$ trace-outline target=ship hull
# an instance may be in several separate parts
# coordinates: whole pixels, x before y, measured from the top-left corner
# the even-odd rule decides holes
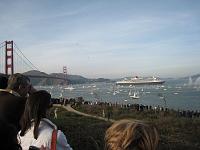
[[[165,83],[165,81],[151,81],[153,82],[149,81],[151,82],[116,82],[116,85],[157,85]]]

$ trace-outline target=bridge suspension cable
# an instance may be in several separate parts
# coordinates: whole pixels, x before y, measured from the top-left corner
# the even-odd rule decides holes
[[[26,72],[30,70],[35,70],[39,71],[39,69],[27,58],[19,48],[16,43],[15,43],[12,41],[5,41],[1,43],[0,44],[0,73],[10,74],[17,73],[17,72],[22,73]]]
[[[22,61],[23,62],[19,62],[23,65],[25,65],[30,68],[34,70],[40,71],[39,70],[26,56],[25,56],[16,44],[15,42],[14,45],[14,53],[17,54],[18,58],[19,56]]]
[[[23,73],[31,70],[35,70],[39,71],[39,69],[27,58],[19,48],[17,45],[17,44],[12,41],[7,41],[0,43],[0,73],[10,75],[8,74],[19,73]],[[58,77],[49,75],[45,76],[47,75],[40,76],[42,75],[36,76],[38,75],[28,75],[30,78],[30,76],[36,78],[49,78],[65,80],[66,82],[66,78],[62,77]],[[67,73],[67,68],[65,67],[64,75],[65,74]],[[29,67],[26,69],[24,69],[24,67]]]
[[[4,73],[5,69],[4,70],[5,64],[5,42],[2,42],[0,45],[0,73]]]

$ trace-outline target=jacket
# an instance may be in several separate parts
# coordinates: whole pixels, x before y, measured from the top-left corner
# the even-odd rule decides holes
[[[52,135],[53,129],[57,129],[56,125],[54,124],[49,120],[45,118],[44,118],[40,121],[39,128],[39,132],[38,137],[39,138],[35,139],[34,138],[33,132],[34,128],[32,125],[31,129],[28,130],[24,136],[20,136],[21,145],[23,150],[28,150],[30,146],[35,146],[39,148],[43,145],[45,147],[51,149],[51,145]],[[66,138],[64,134],[59,130],[58,130],[57,135],[56,150],[72,150],[72,149],[68,143]]]
[[[19,94],[11,90],[8,90],[0,89],[0,111],[1,117],[2,117],[9,123],[15,126],[18,131],[20,130],[20,124],[19,126],[20,119],[24,111],[26,100],[26,98],[21,97]]]

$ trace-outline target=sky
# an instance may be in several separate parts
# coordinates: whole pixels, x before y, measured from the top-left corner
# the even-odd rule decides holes
[[[0,43],[6,40],[13,40],[24,54],[41,71],[48,73],[62,72],[63,66],[67,66],[69,74],[75,74],[93,78],[103,77],[108,78],[117,78],[136,75],[141,76],[180,77],[200,73],[200,0],[58,0],[0,0]]]

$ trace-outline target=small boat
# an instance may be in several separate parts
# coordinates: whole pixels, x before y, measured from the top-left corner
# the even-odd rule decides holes
[[[163,94],[162,93],[158,93],[158,97],[161,99],[164,99],[165,98]]]
[[[182,89],[182,87],[178,86],[177,85],[176,89]]]
[[[139,96],[139,92],[134,91],[136,92],[132,93],[134,94],[132,95],[131,89],[128,94],[130,97],[131,98],[135,99],[139,99],[140,97]]]
[[[60,96],[58,97],[62,98],[63,97],[63,93],[60,93]]]
[[[113,95],[119,94],[121,92],[117,91],[115,91],[114,90]]]
[[[133,95],[130,95],[130,98],[137,99],[141,98],[139,97],[139,93],[138,92],[134,92]]]
[[[71,91],[75,89],[76,88],[74,88],[71,86],[63,88],[66,90],[70,90]]]
[[[176,95],[178,94],[180,94],[176,92],[172,94]]]

